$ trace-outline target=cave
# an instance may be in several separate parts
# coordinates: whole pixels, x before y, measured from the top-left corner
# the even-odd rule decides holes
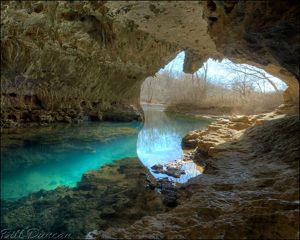
[[[1,1],[1,109],[0,116],[1,138],[1,236],[6,239],[30,238],[35,239],[67,238],[110,239],[299,239],[299,28],[299,1],[216,1]],[[245,92],[238,92],[243,98],[243,108],[230,108],[222,104],[222,117],[219,109],[208,116],[197,110],[217,108],[204,101],[197,107],[192,100],[176,111],[148,111],[143,105],[143,85],[149,78],[156,78],[160,70],[184,52],[182,70],[192,81],[199,80],[200,71],[211,61],[224,62],[259,69],[266,76],[272,75],[285,83],[280,104],[269,105],[268,109],[259,108],[255,113],[248,107],[255,101],[258,107],[263,102],[261,93],[247,101]],[[229,89],[221,84],[217,87],[229,96],[237,87]],[[205,96],[217,97],[210,84],[205,90]],[[176,91],[174,99],[183,99],[184,91]],[[188,163],[191,171],[177,167]],[[195,90],[192,96],[204,98]],[[183,114],[181,109],[194,115]],[[248,84],[255,85],[253,78]]]

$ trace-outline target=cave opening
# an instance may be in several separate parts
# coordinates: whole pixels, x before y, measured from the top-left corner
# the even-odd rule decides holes
[[[1,156],[1,233],[4,239],[57,235],[71,239],[293,239],[299,239],[299,23],[299,1],[207,1],[1,1],[1,102],[0,106]],[[283,83],[268,74],[278,77],[288,85]]]
[[[203,173],[205,168],[205,154],[199,157],[197,163],[190,160],[191,154],[196,154],[189,151],[190,147],[195,147],[195,142],[185,141],[180,140],[190,131],[196,129],[204,129],[207,125],[215,122],[220,118],[229,119],[233,117],[270,112],[283,103],[283,92],[287,89],[287,85],[279,79],[256,67],[246,64],[236,64],[226,58],[219,62],[210,58],[194,74],[187,74],[183,72],[185,54],[183,50],[171,61],[157,72],[154,76],[146,78],[141,87],[140,102],[144,112],[144,125],[138,136],[137,151],[139,158],[156,178],[168,177],[172,181],[182,183],[193,177]]]
[[[275,77],[263,70],[254,66],[246,64],[237,64],[225,58],[221,62],[211,58],[207,59],[199,69],[192,74],[188,74],[184,73],[183,68],[185,53],[183,50],[170,62],[158,71],[154,76],[146,78],[142,85],[140,97],[141,104],[159,104],[164,106],[170,111],[196,111],[209,114],[256,114],[271,111],[283,103],[283,92],[287,89],[287,85],[280,79]]]

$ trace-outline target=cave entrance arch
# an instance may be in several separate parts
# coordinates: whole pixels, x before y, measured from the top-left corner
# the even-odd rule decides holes
[[[185,53],[181,51],[176,57],[163,68],[158,71],[154,76],[146,78],[141,87],[140,103],[144,111],[144,118],[145,120],[143,128],[139,133],[137,143],[137,153],[139,158],[155,177],[160,178],[167,177],[173,181],[182,183],[193,177],[203,173],[204,165],[196,164],[192,160],[185,162],[188,158],[186,154],[181,147],[182,139],[189,131],[204,128],[213,121],[202,118],[185,118],[182,113],[206,115],[213,115],[250,114],[254,114],[271,111],[284,102],[283,97],[283,92],[287,89],[287,85],[277,78],[256,67],[244,64],[236,64],[225,58],[221,63],[209,58],[194,74],[187,74],[183,72]]]
[[[226,58],[219,62],[209,58],[202,67],[192,74],[187,74],[183,72],[185,53],[183,50],[170,62],[163,68],[160,69],[154,76],[146,78],[141,87],[141,93],[140,98],[141,104],[160,104],[172,109],[177,106],[182,110],[189,111],[193,109],[207,109],[218,109],[223,113],[234,114],[255,114],[272,110],[284,102],[283,96],[288,86],[283,81],[261,69],[247,64],[236,64]]]

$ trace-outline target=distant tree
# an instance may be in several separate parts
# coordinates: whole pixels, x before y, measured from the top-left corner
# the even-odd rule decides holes
[[[245,74],[237,73],[233,79],[232,80],[232,90],[237,92],[239,95],[241,100],[244,100],[254,91],[253,82],[249,76]]]
[[[272,86],[275,91],[275,92],[279,92],[278,88],[272,79],[269,77],[267,75],[264,71],[253,66],[248,65],[244,64],[240,64],[228,63],[226,64],[226,68],[230,73],[235,74],[239,76],[243,79],[246,77],[247,79],[251,79],[257,86],[260,90],[261,91],[265,91],[262,89],[262,85],[265,85],[266,82]],[[234,80],[235,82],[235,77]]]
[[[207,87],[208,71],[208,62],[207,62],[203,64],[203,70],[204,72],[203,77],[204,85],[203,90],[203,94],[204,98],[206,97],[207,93]]]
[[[202,69],[192,74],[187,74],[169,70],[160,72],[153,77],[147,78],[142,86],[141,99],[147,102],[163,103],[169,106],[177,106],[180,108],[186,108],[213,109],[217,108],[224,109],[233,109],[249,113],[259,112],[271,110],[282,102],[282,93],[272,79],[265,73],[262,70],[254,69],[250,66],[229,64],[226,66],[229,73],[228,76],[222,77],[220,75],[210,76],[208,72],[209,67],[206,62]],[[266,91],[270,86],[274,88],[274,92]]]
[[[154,88],[155,80],[154,82],[154,77],[150,77],[146,79],[142,85],[141,91],[143,100],[147,102],[147,103],[151,103],[153,99],[155,89]]]

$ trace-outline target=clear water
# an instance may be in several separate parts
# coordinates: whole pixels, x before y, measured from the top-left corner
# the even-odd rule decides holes
[[[151,167],[156,164],[163,164],[177,160],[182,158],[183,154],[183,151],[181,147],[181,141],[184,135],[192,130],[200,129],[208,125],[212,121],[204,118],[195,118],[173,113],[165,113],[163,108],[160,106],[156,106],[144,105],[143,107],[145,114],[145,123],[142,130],[139,132],[137,144],[137,153],[139,158],[143,163],[147,167],[151,170]],[[151,172],[156,178],[166,177],[180,183],[186,182],[187,180],[200,174],[202,169],[194,163],[186,163],[182,168],[187,173],[178,178],[170,177],[164,174],[158,174]]]
[[[16,199],[41,189],[50,190],[62,185],[73,187],[80,180],[83,173],[100,167],[104,164],[109,164],[118,159],[138,156],[144,165],[150,169],[153,165],[158,163],[162,164],[182,157],[181,139],[188,131],[206,126],[209,122],[208,120],[185,117],[174,114],[167,114],[163,112],[161,107],[144,106],[145,116],[145,122],[143,126],[138,122],[126,123],[88,123],[78,126],[59,125],[48,127],[42,127],[34,129],[17,130],[18,133],[2,134],[1,141],[1,199]],[[195,164],[188,164],[185,168],[187,174],[175,181],[182,182],[200,173]],[[162,174],[154,174],[155,177],[167,177]]]

